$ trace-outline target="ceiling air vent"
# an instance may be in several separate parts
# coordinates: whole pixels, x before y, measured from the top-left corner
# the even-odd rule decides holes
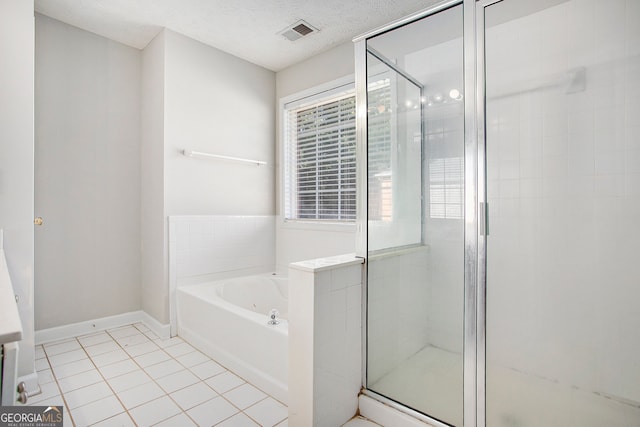
[[[301,20],[288,27],[278,33],[278,34],[283,36],[290,41],[294,41],[299,39],[312,33],[319,31],[318,29],[312,26],[308,23],[302,20]]]

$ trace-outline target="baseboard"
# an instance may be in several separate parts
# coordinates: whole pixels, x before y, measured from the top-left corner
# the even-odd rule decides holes
[[[167,339],[171,337],[170,330],[170,325],[161,323],[156,319],[144,311],[140,311],[141,315],[141,322],[143,323],[148,327],[157,335],[162,339]]]
[[[144,324],[161,338],[169,338],[170,325],[163,325],[150,315],[143,311],[135,311],[106,317],[40,330],[35,331],[35,344],[38,345],[60,340],[88,334],[140,322]]]

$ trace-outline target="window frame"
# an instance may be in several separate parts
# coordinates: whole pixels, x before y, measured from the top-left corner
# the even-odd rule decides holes
[[[282,225],[288,228],[351,232],[356,230],[356,220],[338,220],[329,219],[325,220],[311,219],[286,218],[287,206],[287,191],[286,184],[288,177],[287,141],[288,135],[287,131],[288,127],[287,122],[288,117],[287,110],[287,105],[312,103],[348,90],[352,90],[355,97],[355,82],[354,75],[350,75],[294,93],[280,98],[278,110],[279,118],[279,142],[278,146],[279,152],[280,168],[278,188],[279,196],[279,214]],[[359,162],[356,158],[356,169]]]

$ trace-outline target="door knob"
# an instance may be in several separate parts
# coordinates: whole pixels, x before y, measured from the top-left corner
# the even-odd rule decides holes
[[[42,217],[36,217],[34,220],[34,224],[40,226],[43,224],[43,220]]]

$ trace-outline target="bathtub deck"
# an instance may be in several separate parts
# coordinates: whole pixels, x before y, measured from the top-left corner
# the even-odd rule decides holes
[[[104,426],[212,426],[287,426],[287,407],[218,364],[180,338],[161,340],[143,324],[136,324],[75,338],[36,346],[36,365],[43,393],[29,398],[28,405],[64,405],[64,425],[82,427],[91,425]]]

